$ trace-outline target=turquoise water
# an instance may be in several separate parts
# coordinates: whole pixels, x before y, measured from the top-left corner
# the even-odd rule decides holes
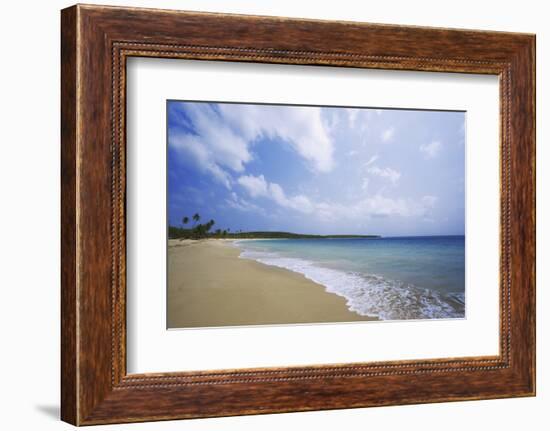
[[[295,239],[238,241],[235,245],[242,250],[240,257],[255,260],[265,264],[284,268],[299,273],[324,286],[327,291],[345,297],[349,309],[361,315],[378,317],[383,320],[459,318],[465,317],[465,236],[434,236],[369,239]]]

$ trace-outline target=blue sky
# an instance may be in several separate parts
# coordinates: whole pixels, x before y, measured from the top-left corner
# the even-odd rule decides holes
[[[360,108],[321,107],[168,101],[168,215],[170,224],[180,226],[182,217],[198,212],[203,220],[215,219],[215,228],[238,230],[279,230],[303,233],[328,234],[377,234],[388,236],[464,234],[465,182],[465,112],[451,112]]]

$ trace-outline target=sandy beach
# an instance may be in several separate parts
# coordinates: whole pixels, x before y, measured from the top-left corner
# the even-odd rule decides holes
[[[232,245],[230,240],[209,239],[200,241],[186,240],[170,240],[168,248],[168,300],[167,308],[169,328],[181,328],[273,324],[345,322],[374,320],[347,310],[345,298],[326,292],[323,286],[309,280],[297,273],[284,269],[266,265],[250,260],[239,258],[240,250]]]

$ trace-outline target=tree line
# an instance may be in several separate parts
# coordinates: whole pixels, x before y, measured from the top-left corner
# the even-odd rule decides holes
[[[190,219],[187,215],[182,218],[182,227],[169,226],[169,238],[180,238],[199,239],[209,237],[226,237],[230,229],[219,229],[213,230],[213,226],[215,225],[215,220],[211,219],[205,223],[200,223],[201,217],[199,213],[195,213]],[[187,226],[192,221],[193,225],[189,227]]]
[[[377,235],[345,235],[347,234],[327,235],[303,234],[280,231],[246,231],[238,230],[231,233],[229,228],[212,230],[215,224],[215,220],[211,219],[206,223],[200,223],[201,217],[199,213],[195,213],[191,218],[184,216],[179,227],[170,225],[168,235],[170,239],[199,239],[208,238],[255,239],[310,239],[345,238],[349,239],[358,238],[363,238],[376,239],[381,237]],[[189,226],[190,222],[193,225]]]

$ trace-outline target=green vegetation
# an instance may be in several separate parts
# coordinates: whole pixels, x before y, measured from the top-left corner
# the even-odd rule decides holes
[[[375,235],[323,235],[301,234],[287,232],[273,231],[254,231],[246,232],[240,231],[231,233],[229,228],[223,230],[219,228],[212,232],[211,230],[215,223],[213,219],[204,224],[200,224],[200,215],[196,213],[191,217],[194,223],[192,228],[169,226],[168,233],[169,239],[192,239],[215,238],[242,239],[310,239],[351,238],[378,238],[381,236]],[[187,225],[189,221],[189,217],[183,217],[182,220],[183,225]]]

